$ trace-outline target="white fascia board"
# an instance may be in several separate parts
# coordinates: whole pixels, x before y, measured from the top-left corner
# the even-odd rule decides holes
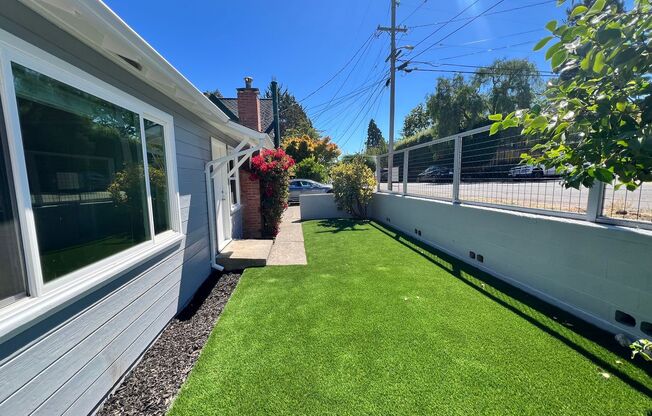
[[[233,122],[200,91],[112,10],[99,0],[19,0],[51,22],[92,48],[184,107],[188,108],[201,118],[221,131],[239,141],[247,140],[256,142],[267,135],[240,125],[236,128],[232,128]],[[137,69],[120,58],[117,54],[122,55],[138,63],[143,69]]]

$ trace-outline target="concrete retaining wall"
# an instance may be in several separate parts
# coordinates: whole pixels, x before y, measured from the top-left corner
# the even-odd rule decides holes
[[[478,267],[607,330],[649,338],[649,324],[652,320],[652,232],[633,229],[503,210],[462,205],[419,198],[379,193],[375,195],[370,207],[371,217]],[[635,318],[635,326],[630,326],[616,321],[616,311],[622,311]],[[469,250],[482,255],[484,263],[469,258]],[[647,322],[648,328],[648,335],[641,331],[641,322]],[[421,231],[420,237],[414,230]]]
[[[333,194],[309,194],[300,196],[300,204],[301,220],[323,219],[336,218],[352,218],[349,214],[342,210],[338,209],[337,205],[335,202]]]

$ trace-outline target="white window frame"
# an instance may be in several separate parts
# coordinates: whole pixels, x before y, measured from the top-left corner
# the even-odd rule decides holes
[[[235,213],[237,211],[242,208],[241,197],[240,181],[239,174],[240,168],[238,167],[235,171],[233,175],[236,186],[237,203],[233,203],[232,199],[230,201],[231,213]],[[234,148],[230,146],[227,146],[227,154],[231,154],[234,150]],[[230,192],[230,185],[231,177],[227,178],[229,185],[229,194]],[[236,165],[237,163],[237,159],[232,162]],[[230,169],[227,163],[227,171]],[[232,198],[229,196],[230,199]]]
[[[76,299],[105,284],[181,241],[183,237],[180,210],[173,117],[72,65],[0,29],[0,96],[3,106],[11,165],[26,268],[27,288],[28,295],[0,309],[0,342],[9,334],[52,313]],[[150,228],[150,239],[135,246],[77,270],[47,283],[43,282],[36,230],[31,200],[11,63],[16,63],[135,113],[139,115],[145,172]],[[152,205],[149,183],[145,133],[143,127],[144,119],[163,125],[168,185],[170,222],[171,230],[156,235],[153,225]]]

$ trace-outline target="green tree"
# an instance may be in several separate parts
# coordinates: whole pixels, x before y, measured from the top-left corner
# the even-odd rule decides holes
[[[295,165],[295,169],[294,176],[297,178],[306,179],[310,179],[319,182],[326,182],[328,178],[328,173],[326,167],[318,161],[312,156],[302,160],[302,161]]]
[[[560,77],[547,85],[544,103],[529,110],[513,112],[505,116],[498,114],[489,117],[495,121],[490,132],[523,125],[523,135],[543,138],[543,143],[534,147],[523,159],[528,163],[541,163],[548,167],[554,167],[562,174],[565,185],[570,187],[591,186],[597,180],[608,184],[614,180],[632,190],[652,179],[652,56],[650,52],[650,32],[652,28],[652,0],[636,0],[634,10],[622,11],[614,4],[605,0],[595,0],[588,6],[582,4],[574,7],[569,16],[570,24],[560,24],[553,20],[545,26],[552,34],[536,44],[535,50],[541,49],[554,38],[556,42],[547,49],[546,57]]]
[[[520,109],[530,108],[537,94],[542,88],[542,81],[535,64],[525,59],[500,59],[495,61],[488,67],[478,69],[473,78],[473,82],[484,96],[490,113],[505,113]]]
[[[432,123],[430,116],[424,104],[420,103],[407,114],[404,120],[402,132],[402,136],[405,137],[412,136],[417,133],[430,127],[431,127]]]
[[[367,134],[367,138],[365,144],[367,150],[378,148],[380,146],[384,143],[386,143],[381,131],[373,119],[371,119],[368,125]]]
[[[438,136],[443,137],[476,127],[481,124],[486,113],[484,101],[477,88],[477,87],[466,81],[460,74],[456,74],[453,78],[438,78],[435,92],[428,97],[426,106],[431,119],[437,130]]]
[[[287,89],[279,85],[279,101],[280,131],[282,140],[288,137],[294,137],[306,135],[314,139],[319,138],[319,134],[314,127],[312,122],[302,105],[297,100],[295,96]],[[271,82],[265,93],[265,98],[272,98]]]

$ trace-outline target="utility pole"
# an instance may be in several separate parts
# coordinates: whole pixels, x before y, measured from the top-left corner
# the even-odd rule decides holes
[[[395,79],[397,52],[396,43],[396,33],[399,32],[403,33],[408,31],[406,27],[398,28],[396,26],[396,7],[399,0],[390,0],[391,4],[391,26],[389,27],[378,26],[378,30],[390,33],[391,44],[389,60],[390,58],[390,97],[389,132],[388,155],[388,189],[392,190],[393,185],[392,172],[393,166],[394,144],[395,93]]]
[[[272,101],[273,110],[274,130],[274,144],[275,148],[280,148],[281,139],[280,134],[280,121],[279,110],[278,83],[274,78],[271,83]]]

